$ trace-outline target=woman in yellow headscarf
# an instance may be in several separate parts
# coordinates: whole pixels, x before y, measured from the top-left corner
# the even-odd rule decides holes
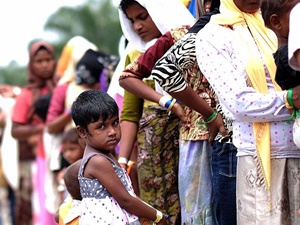
[[[261,2],[260,0],[221,0],[220,14],[212,17],[210,23],[198,33],[196,42],[197,60],[202,71],[212,86],[218,96],[226,116],[233,119],[233,141],[238,150],[237,179],[237,224],[241,225],[262,224],[297,224],[297,209],[300,203],[300,179],[292,174],[299,174],[300,151],[292,141],[292,124],[284,123],[289,119],[290,115],[286,106],[288,99],[294,101],[294,104],[299,104],[298,96],[300,88],[296,87],[292,93],[288,94],[280,89],[274,79],[276,68],[272,54],[277,50],[277,42],[274,34],[265,27],[259,10]]]

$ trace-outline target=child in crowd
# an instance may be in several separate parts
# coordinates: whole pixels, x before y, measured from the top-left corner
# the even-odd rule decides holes
[[[296,86],[300,84],[300,72],[293,69],[289,66],[288,61],[288,45],[289,27],[289,23],[290,13],[292,9],[298,2],[297,0],[290,1],[286,0],[281,2],[274,0],[263,0],[261,8],[263,18],[266,26],[276,33],[278,41],[278,50],[274,54],[275,62],[277,66],[276,75],[275,79],[282,89],[287,90]]]
[[[293,88],[300,84],[300,71],[294,70],[289,64],[288,50],[289,24],[290,15],[291,11],[295,5],[300,1],[296,0],[288,1],[287,0],[279,3],[275,0],[264,0],[261,7],[263,18],[267,27],[274,31],[277,37],[278,41],[278,50],[274,53],[275,62],[277,66],[276,75],[276,81],[283,90],[287,90],[287,96],[292,93]],[[300,122],[299,120],[295,120],[293,132],[293,138],[296,145],[300,148],[300,138],[299,134]],[[290,108],[292,113],[291,117],[289,121],[293,119],[298,117],[298,110],[291,105]]]
[[[166,217],[159,211],[148,205],[135,196],[130,179],[125,170],[121,168],[113,153],[121,137],[121,130],[119,122],[119,112],[118,107],[114,99],[104,92],[97,90],[89,90],[81,93],[74,102],[71,107],[72,119],[73,119],[80,137],[84,139],[86,143],[84,154],[78,176],[82,198],[80,219],[82,224],[95,224],[100,222],[102,224],[140,224],[139,217],[145,218],[155,222],[157,224],[167,224]]]
[[[289,51],[289,63],[292,68],[299,71],[300,69],[300,44],[299,39],[300,35],[299,28],[298,22],[299,23],[300,8],[300,4],[298,1],[297,3],[291,11],[290,16],[290,22],[289,20],[290,30],[288,39]]]
[[[74,163],[78,160],[82,158],[85,146],[84,139],[80,138],[77,132],[76,128],[72,128],[67,131],[64,134],[62,138],[62,151],[63,157],[69,165]],[[58,187],[58,191],[60,192],[61,199],[62,201],[66,198],[68,193],[66,193],[66,186],[64,182],[65,173],[67,168],[63,168],[59,173],[57,177],[59,185]]]
[[[68,167],[67,168],[64,175],[64,182],[69,195],[64,201],[59,208],[58,212],[56,215],[56,220],[59,224],[60,225],[77,225],[79,224],[80,208],[80,203],[82,198],[80,192],[78,177],[78,174],[81,163],[81,159],[72,164]]]

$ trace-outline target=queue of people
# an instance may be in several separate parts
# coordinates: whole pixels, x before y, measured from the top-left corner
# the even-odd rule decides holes
[[[32,43],[29,50],[28,77],[26,86],[21,88],[2,85],[0,89],[1,97],[12,100],[10,109],[0,114],[0,122],[3,132],[0,158],[2,162],[9,157],[14,164],[13,177],[5,178],[8,174],[7,164],[2,163],[4,184],[0,183],[0,190],[8,201],[0,200],[0,225],[102,224],[121,225],[159,224],[170,225],[266,225],[270,224],[293,225],[300,224],[300,121],[300,68],[299,32],[296,26],[300,4],[298,0],[279,2],[275,0],[206,0],[202,1],[160,0],[120,0],[119,7],[120,24],[125,38],[129,42],[116,65],[116,58],[100,51],[95,45],[82,37],[77,36],[68,41],[57,61],[52,46],[47,42],[39,41]],[[10,221],[4,213],[2,205],[13,214]],[[7,146],[7,138],[14,139],[13,145]],[[11,146],[13,155],[4,154]],[[117,68],[110,77],[112,67]],[[119,90],[115,96],[111,90]]]

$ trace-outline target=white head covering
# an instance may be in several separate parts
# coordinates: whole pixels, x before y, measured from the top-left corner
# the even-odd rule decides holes
[[[195,20],[193,16],[190,12],[180,0],[135,0],[147,10],[153,21],[162,35],[169,31],[173,28],[179,27],[183,25],[190,25],[194,24]],[[138,51],[144,52],[156,41],[152,41],[145,43],[139,36],[132,28],[132,24],[123,11],[119,8],[119,17],[121,26],[123,33],[127,40],[133,44]]]

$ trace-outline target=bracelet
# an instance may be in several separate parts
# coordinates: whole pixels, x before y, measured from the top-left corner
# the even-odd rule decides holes
[[[292,97],[293,93],[293,88],[292,88],[288,90],[287,93],[287,101],[288,105],[287,108],[289,105],[290,108],[294,108],[293,99]]]
[[[176,102],[176,99],[174,98],[172,98],[172,101],[170,105],[168,106],[167,111],[167,112],[171,111],[172,108]]]
[[[282,91],[284,92],[283,99],[285,103],[285,107],[289,109],[293,109],[293,107],[289,105],[291,104],[288,103],[287,96],[288,92],[286,91]]]
[[[163,217],[163,213],[160,211],[156,210],[156,220],[154,222],[155,224],[159,222],[160,222]]]
[[[206,123],[210,123],[215,120],[218,114],[218,113],[215,109],[214,111],[209,117],[204,119],[205,124]]]
[[[118,162],[118,163],[122,164],[126,164],[127,166],[128,162],[128,159],[124,157],[119,157]]]
[[[171,103],[172,98],[170,96],[166,95],[165,95],[161,97],[159,101],[159,105],[163,107],[166,107],[167,109],[166,105]],[[171,101],[170,102],[170,103],[167,102]]]
[[[164,107],[168,109],[171,104],[173,100],[173,98],[171,98],[171,99],[167,101]]]

